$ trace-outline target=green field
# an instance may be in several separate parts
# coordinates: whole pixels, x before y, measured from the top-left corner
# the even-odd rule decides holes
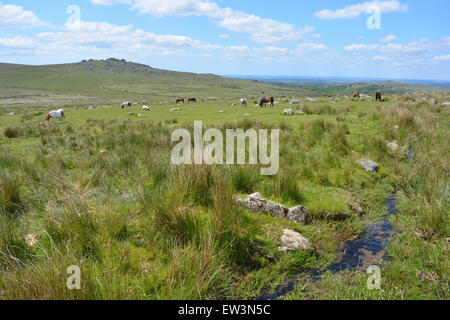
[[[399,197],[399,215],[389,218],[396,230],[386,250],[386,259],[377,262],[382,271],[381,290],[367,290],[365,270],[326,275],[317,283],[306,279],[283,299],[449,299],[449,293],[449,136],[450,122],[447,92],[387,95],[385,102],[318,96],[306,89],[222,78],[210,75],[175,74],[133,65],[135,72],[121,71],[116,61],[105,72],[103,64],[85,62],[77,66],[79,72],[73,71],[74,66],[34,67],[1,65],[0,93],[0,299],[251,299],[271,292],[280,284],[310,270],[327,267],[336,259],[341,245],[360,236],[368,224],[378,221],[386,214],[386,196],[395,192]],[[274,177],[260,177],[259,166],[170,166],[171,134],[175,128],[192,129],[194,121],[201,121],[207,126],[224,130],[228,128],[280,128],[280,172]],[[308,209],[306,225],[248,212],[236,205],[234,199],[258,191],[266,198],[289,206],[302,205]],[[279,252],[280,238],[284,228],[293,229],[310,240],[314,249],[289,252]],[[81,266],[82,289],[71,291],[66,288],[66,268],[71,265]],[[53,106],[64,106],[67,118],[54,124],[43,120]],[[276,107],[259,108],[254,106],[262,92],[276,96]],[[368,159],[376,161],[380,168],[376,173],[368,173],[355,162]],[[292,97],[303,101],[291,108],[304,110],[304,115],[282,115]],[[146,99],[151,110],[143,112],[141,102],[123,110],[119,106],[122,101],[138,102]],[[199,104],[174,105],[174,97],[197,97]],[[242,95],[249,99],[249,108],[242,108],[238,100]],[[23,74],[36,71],[40,67],[41,81]],[[66,74],[70,81],[52,81],[52,76]],[[386,146],[396,139],[400,149],[393,151]],[[415,150],[415,159],[410,163],[407,158],[411,147]],[[316,102],[304,101],[305,94],[316,97]],[[38,241],[30,245],[28,235],[33,235]]]

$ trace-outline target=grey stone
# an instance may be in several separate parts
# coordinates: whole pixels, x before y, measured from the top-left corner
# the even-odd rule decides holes
[[[375,172],[377,171],[379,166],[378,165],[376,162],[370,160],[368,161],[361,161],[357,162],[359,165],[363,167],[366,171],[371,172]]]
[[[275,217],[296,222],[304,225],[306,221],[307,209],[302,206],[298,206],[291,208],[285,206],[268,200],[263,199],[261,193],[254,193],[246,199],[238,199],[237,204],[242,206],[246,209],[251,212],[256,213],[268,214]]]
[[[277,250],[284,252],[288,251],[307,250],[312,250],[313,248],[311,243],[309,240],[299,233],[289,229],[284,229],[283,234],[281,238],[281,242],[280,246]]]
[[[283,114],[289,115],[293,115],[294,113],[294,111],[293,110],[289,108],[290,109],[285,109],[283,110]]]
[[[294,100],[296,99],[292,100],[291,101],[289,104],[290,105],[299,104],[302,102],[299,100]]]
[[[305,224],[307,211],[303,206],[295,206],[297,207],[290,208],[288,213],[287,215],[287,219],[301,224]]]

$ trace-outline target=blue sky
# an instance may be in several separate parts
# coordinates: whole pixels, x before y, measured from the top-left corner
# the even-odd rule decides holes
[[[402,78],[450,80],[450,23],[448,17],[450,2],[446,0],[317,0],[313,1],[299,0],[260,1],[254,0],[63,0],[0,0],[0,61],[9,63],[44,64],[75,62],[83,59],[116,57],[147,64],[157,68],[204,73],[247,75],[276,75]]]

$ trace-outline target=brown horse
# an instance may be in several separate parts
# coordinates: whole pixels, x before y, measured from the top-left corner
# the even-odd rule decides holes
[[[375,101],[382,101],[382,93],[383,92],[377,91],[375,95]]]
[[[179,98],[176,100],[176,104],[181,103],[183,103],[184,105],[185,101],[183,98]]]
[[[355,91],[353,95],[354,100],[356,98],[360,99],[360,93],[356,91]]]
[[[272,108],[274,105],[274,101],[275,101],[274,97],[270,96],[265,96],[267,97],[262,98],[259,105],[261,106],[259,107],[267,106],[267,103],[270,103]]]

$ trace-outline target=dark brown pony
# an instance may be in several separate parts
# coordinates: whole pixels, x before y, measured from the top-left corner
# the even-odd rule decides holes
[[[360,99],[360,93],[356,91],[355,91],[353,95],[354,100],[356,98]]]
[[[267,103],[270,103],[272,108],[274,105],[274,101],[275,101],[274,97],[268,96],[263,98],[262,98],[259,105],[261,106],[259,107],[267,106]]]
[[[196,98],[189,98],[188,100],[188,104],[189,103],[193,102],[191,103],[197,103],[197,102]]]
[[[383,92],[377,91],[375,95],[375,101],[382,101],[382,93]]]
[[[176,100],[176,102],[177,104],[182,102],[184,105],[185,101],[183,98],[180,98]]]

